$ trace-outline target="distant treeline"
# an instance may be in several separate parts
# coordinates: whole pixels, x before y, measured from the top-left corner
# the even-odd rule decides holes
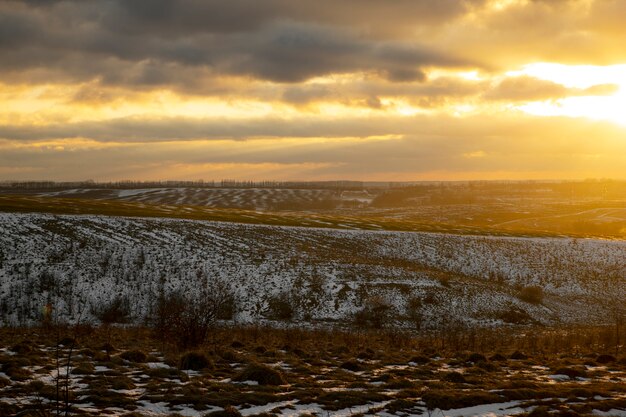
[[[84,181],[66,182],[44,181],[8,181],[0,182],[0,190],[32,191],[43,190],[48,191],[74,189],[132,189],[155,188],[236,188],[297,189],[323,189],[352,191],[373,190],[383,191],[378,202],[380,206],[396,205],[400,201],[423,198],[427,196],[435,200],[453,200],[464,203],[473,202],[477,197],[496,196],[536,197],[542,195],[549,197],[559,197],[563,199],[595,198],[626,199],[626,181],[622,180],[546,181],[480,181],[394,182],[330,181],[243,181],[228,179],[218,181],[206,181],[202,180],[190,181],[133,181],[129,180],[108,182]]]
[[[133,181],[129,180],[108,182],[97,182],[92,180],[68,182],[42,181],[10,181],[0,182],[0,189],[31,190],[49,190],[84,189],[132,189],[155,188],[272,188],[295,189],[325,189],[358,190],[364,190],[364,183],[359,181],[315,181],[309,182],[287,181],[242,181],[226,179],[219,181],[206,181],[202,180],[190,181]]]

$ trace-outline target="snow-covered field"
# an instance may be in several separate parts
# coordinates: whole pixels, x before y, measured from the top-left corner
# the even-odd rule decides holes
[[[235,322],[249,322],[271,317],[270,301],[277,298],[291,304],[296,322],[320,322],[350,323],[355,312],[374,302],[389,305],[397,324],[419,321],[426,327],[455,322],[496,326],[517,317],[517,321],[562,322],[610,322],[610,309],[626,299],[626,242],[583,239],[491,237],[422,233],[342,230],[268,226],[169,219],[2,213],[0,217],[0,324],[30,324],[40,319],[42,306],[51,303],[56,314],[67,319],[93,320],[91,309],[118,297],[129,299],[134,320],[139,322],[149,315],[158,294],[177,289],[192,292],[206,279],[221,280],[230,286],[235,298]],[[545,296],[541,303],[527,303],[518,298],[521,289],[528,286],[540,286]]]

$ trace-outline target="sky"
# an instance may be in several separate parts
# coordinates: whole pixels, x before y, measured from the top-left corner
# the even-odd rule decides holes
[[[626,0],[232,0],[4,0],[0,2],[0,180],[112,181],[123,180],[361,180],[378,181],[626,178]]]

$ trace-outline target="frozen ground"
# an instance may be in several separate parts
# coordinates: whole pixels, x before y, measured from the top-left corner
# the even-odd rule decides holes
[[[188,371],[179,353],[160,350],[161,342],[135,329],[82,334],[71,349],[66,340],[57,349],[58,337],[53,329],[12,330],[0,332],[0,415],[54,415],[58,405],[63,416],[67,406],[72,416],[104,415],[136,417],[145,416],[205,416],[229,408],[231,416],[405,416],[488,417],[527,414],[551,416],[623,416],[626,409],[626,360],[605,355],[546,352],[521,356],[519,351],[512,355],[467,353],[444,354],[422,351],[409,343],[380,344],[375,335],[283,333],[266,329],[256,336],[249,328],[217,334],[217,342],[197,349],[207,362]],[[270,373],[279,376],[275,383],[264,377]]]
[[[351,323],[354,313],[375,302],[390,306],[392,319],[403,326],[418,323],[427,328],[455,322],[490,326],[508,323],[596,323],[610,321],[612,308],[621,305],[626,295],[626,242],[584,239],[492,237],[426,233],[362,231],[252,225],[171,219],[2,213],[0,219],[0,324],[35,324],[41,317],[42,306],[51,303],[57,316],[71,320],[94,320],[90,310],[121,296],[130,302],[133,320],[141,323],[150,312],[159,293],[177,289],[192,292],[208,279],[226,282],[235,296],[234,322],[247,322],[276,318],[271,310],[271,301],[277,299],[290,303],[295,323]],[[541,286],[544,295],[542,303],[530,303],[518,299],[522,287]]]

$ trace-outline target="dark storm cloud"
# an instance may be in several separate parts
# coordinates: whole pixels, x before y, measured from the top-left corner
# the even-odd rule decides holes
[[[177,72],[186,68],[187,83],[217,75],[234,75],[274,81],[292,83],[331,73],[360,72],[375,73],[394,82],[423,81],[429,67],[460,67],[504,68],[510,61],[521,64],[529,60],[562,58],[572,62],[610,62],[624,58],[622,40],[625,33],[621,18],[626,7],[623,1],[613,0],[593,1],[587,11],[580,0],[519,2],[497,13],[485,12],[486,0],[397,0],[393,2],[374,0],[327,0],[305,1],[283,0],[102,0],[28,1],[7,0],[0,2],[0,77],[9,81],[24,78],[71,81],[100,79],[110,84],[181,86]],[[474,19],[462,19],[471,10]]]
[[[118,30],[133,32],[151,31],[160,34],[187,34],[191,32],[227,33],[255,31],[264,26],[278,20],[299,21],[361,28],[371,32],[390,35],[409,28],[416,24],[435,24],[462,14],[475,5],[484,4],[483,0],[396,0],[392,3],[375,0],[327,0],[305,1],[281,0],[231,0],[227,1],[215,0],[118,0],[113,2],[116,7],[115,11],[106,16],[104,22],[109,26]]]
[[[423,1],[400,1],[393,7],[382,8],[373,2],[359,5],[352,1],[330,3],[296,2],[283,0],[222,2],[186,0],[110,1],[75,1],[55,2],[45,7],[35,7],[35,3],[10,1],[0,3],[0,71],[5,72],[5,78],[18,77],[26,71],[48,72],[51,79],[85,80],[100,78],[106,83],[161,85],[176,84],[176,66],[190,67],[197,71],[228,75],[236,75],[280,82],[296,82],[331,73],[362,72],[376,73],[393,81],[415,81],[424,79],[424,68],[432,66],[456,67],[476,64],[428,47],[425,42],[412,42],[378,34],[381,28],[426,21],[429,17],[448,17],[463,12],[468,1],[446,0],[447,7]],[[374,17],[377,9],[386,19],[367,21],[369,17]],[[143,74],[132,72],[142,65]]]
[[[424,74],[421,68],[430,65],[458,67],[471,65],[470,63],[432,51],[425,47],[399,42],[378,42],[361,40],[348,32],[323,27],[286,24],[275,27],[270,31],[260,33],[258,39],[238,48],[243,54],[237,59],[229,61],[229,53],[224,55],[217,67],[223,67],[225,72],[248,75],[279,82],[295,82],[321,75],[362,71],[376,72],[391,80],[406,81],[424,80]]]
[[[23,46],[36,40],[41,38],[42,32],[40,22],[27,13],[13,10],[3,10],[0,4],[0,51],[6,48],[13,48]]]

